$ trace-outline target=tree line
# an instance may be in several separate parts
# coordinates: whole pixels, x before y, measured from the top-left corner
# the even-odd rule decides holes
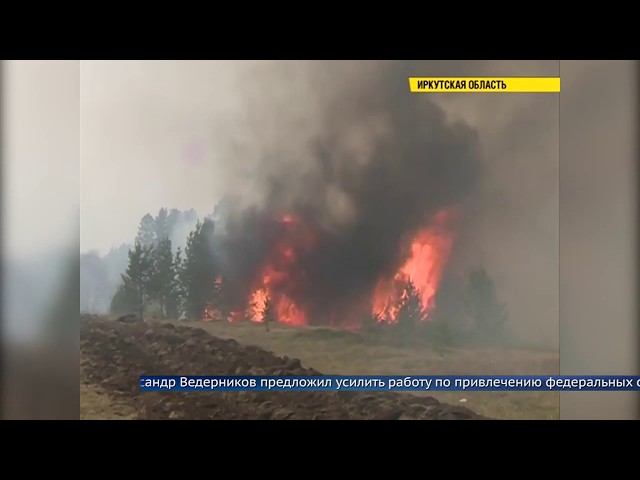
[[[133,247],[128,250],[128,263],[120,284],[111,300],[110,311],[117,314],[135,312],[142,316],[201,320],[205,311],[224,315],[225,309],[224,293],[215,252],[215,221],[211,216],[197,222],[188,235],[185,246],[174,248],[170,237],[178,215],[169,213],[163,207],[155,217],[147,213],[141,220]],[[397,322],[390,324],[369,314],[362,319],[361,328],[370,339],[396,339],[404,343],[425,340],[440,346],[456,343],[503,343],[507,338],[507,312],[505,304],[500,301],[494,281],[484,268],[471,270],[464,279],[446,273],[434,298],[434,307],[427,313],[422,307],[418,290],[410,281],[404,285],[405,300],[397,314]],[[268,298],[264,308],[265,329],[275,321],[273,306]]]
[[[199,319],[208,306],[216,307],[220,291],[213,245],[214,239],[215,221],[210,218],[198,220],[193,230],[189,233],[184,250],[180,247],[174,249],[169,235],[171,222],[164,207],[155,218],[150,213],[143,217],[140,223],[134,246],[128,253],[128,264],[126,270],[121,276],[122,282],[113,296],[110,309],[113,314],[136,312],[141,316],[149,315],[167,318],[185,317],[191,319]]]
[[[132,242],[124,243],[119,246],[111,248],[105,255],[97,251],[88,251],[80,254],[80,313],[106,314],[110,311],[110,307],[114,294],[122,283],[121,276],[125,271],[129,262],[129,251],[135,248],[135,243],[139,243],[144,246],[157,245],[161,239],[166,238],[170,240],[174,254],[179,247],[184,250],[188,235],[194,228],[199,218],[194,209],[184,211],[162,208],[154,218],[150,213],[141,218],[138,231]]]

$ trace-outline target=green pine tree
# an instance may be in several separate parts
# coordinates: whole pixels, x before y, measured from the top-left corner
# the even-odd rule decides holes
[[[212,304],[214,308],[222,318],[227,318],[230,314],[230,310],[226,301],[225,296],[225,285],[222,276],[217,276],[214,282],[213,291]]]
[[[159,212],[154,221],[154,230],[156,242],[159,243],[162,239],[166,238],[170,238],[171,230],[171,226],[169,222],[169,217],[167,209],[163,207],[159,211]]]
[[[112,308],[119,310],[125,308],[130,311],[136,311],[143,319],[146,306],[150,299],[153,291],[151,281],[154,269],[153,262],[153,246],[143,246],[137,242],[133,250],[129,250],[129,263],[126,272],[122,276],[123,283],[114,296],[112,303]]]
[[[212,220],[198,221],[194,230],[189,234],[185,251],[185,257],[181,274],[181,279],[185,292],[185,313],[189,319],[202,319],[204,311],[208,304],[216,304],[215,291],[215,282],[218,274],[213,247],[214,224]]]
[[[467,306],[471,316],[475,320],[476,332],[479,339],[485,342],[500,342],[505,340],[505,335],[507,320],[508,318],[505,305],[498,300],[495,284],[493,280],[484,269],[481,268],[470,272],[468,281],[466,294]]]
[[[153,269],[150,281],[150,290],[149,294],[152,300],[156,301],[160,308],[161,314],[165,319],[168,315],[169,305],[173,293],[175,269],[174,268],[174,259],[172,251],[171,241],[167,237],[163,237],[152,251],[152,261]]]
[[[110,306],[110,312],[114,314],[120,315],[136,311],[139,309],[137,292],[132,287],[129,283],[122,282],[116,290],[112,298]]]
[[[179,247],[173,258],[172,267],[172,271],[169,294],[167,301],[167,316],[170,318],[179,318],[184,310],[184,288],[181,281],[181,271],[183,266],[182,251]]]
[[[155,221],[151,214],[146,214],[141,220],[138,228],[138,232],[135,241],[136,244],[140,244],[141,246],[146,247],[156,244],[157,238],[156,236]]]

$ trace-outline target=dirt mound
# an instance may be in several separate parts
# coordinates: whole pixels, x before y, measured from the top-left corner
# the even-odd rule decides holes
[[[171,418],[196,419],[482,419],[467,408],[439,403],[435,398],[390,392],[206,392],[139,392],[139,378],[143,375],[323,375],[311,368],[304,368],[298,359],[278,356],[257,346],[243,346],[234,340],[215,337],[201,329],[162,323],[149,323],[138,320],[132,323],[120,322],[87,315],[81,322],[81,365],[85,382],[99,386],[108,394],[118,400],[133,403],[140,419],[167,419]]]

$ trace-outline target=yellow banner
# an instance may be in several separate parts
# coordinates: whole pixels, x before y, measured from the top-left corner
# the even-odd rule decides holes
[[[414,93],[556,93],[560,92],[560,77],[462,77],[458,78],[440,77],[409,77],[410,91]]]

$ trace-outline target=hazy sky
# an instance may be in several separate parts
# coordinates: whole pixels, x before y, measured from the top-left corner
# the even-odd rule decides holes
[[[81,66],[81,150],[82,154],[81,183],[81,249],[107,250],[112,246],[133,241],[140,218],[147,212],[156,213],[162,207],[185,209],[194,208],[201,214],[210,213],[220,194],[216,177],[222,163],[235,161],[224,156],[221,144],[225,144],[226,118],[237,119],[241,114],[241,100],[236,87],[245,66],[234,62],[146,61],[82,61]]]

